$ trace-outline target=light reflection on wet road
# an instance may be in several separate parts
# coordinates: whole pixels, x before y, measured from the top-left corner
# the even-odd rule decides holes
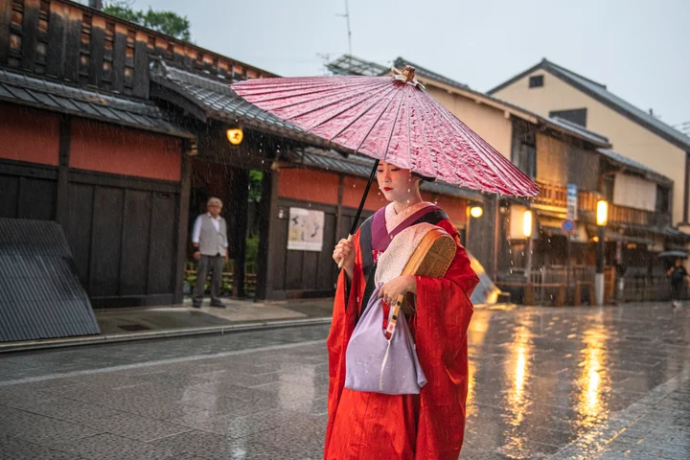
[[[3,458],[111,458],[115,459],[320,458],[324,434],[328,378],[325,348],[326,326],[310,327],[89,347],[0,356],[0,449]],[[470,349],[468,419],[462,458],[474,459],[541,458],[558,457],[564,447],[615,418],[625,421],[626,410],[664,382],[679,380],[679,390],[653,407],[674,412],[663,433],[679,431],[687,435],[674,442],[663,458],[690,458],[690,404],[676,403],[690,387],[683,379],[690,367],[690,309],[675,311],[665,306],[627,306],[618,308],[480,310],[475,313],[469,332]],[[611,448],[610,437],[593,438],[580,449],[582,459]],[[634,443],[656,435],[634,429],[616,432],[616,442]]]
[[[687,311],[674,311],[668,306],[626,307],[620,308],[590,309],[520,309],[498,312],[477,311],[469,330],[470,354],[470,389],[468,401],[468,421],[464,457],[473,459],[532,458],[548,458],[617,412],[625,409],[658,385],[678,375],[683,368],[690,368],[690,318]],[[602,447],[595,443],[591,449],[596,450]],[[690,453],[688,441],[686,453]]]

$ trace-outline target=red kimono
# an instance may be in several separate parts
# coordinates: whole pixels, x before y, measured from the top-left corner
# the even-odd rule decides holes
[[[327,342],[329,357],[329,373],[328,422],[325,447],[325,460],[372,459],[458,459],[463,440],[468,377],[467,348],[467,330],[473,310],[469,297],[478,282],[455,228],[439,208],[431,206],[403,222],[389,234],[386,229],[383,209],[364,223],[353,239],[356,255],[353,279],[348,284],[344,269],[339,276],[331,329]],[[366,305],[370,294],[365,273],[375,267],[376,254],[402,229],[423,221],[440,226],[456,239],[458,248],[456,256],[444,278],[417,277],[416,313],[409,321],[420,363],[428,381],[418,395],[392,395],[355,391],[344,388],[346,367],[345,362],[346,349],[362,308]]]

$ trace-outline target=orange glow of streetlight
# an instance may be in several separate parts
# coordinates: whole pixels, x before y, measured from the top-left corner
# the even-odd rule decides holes
[[[606,226],[608,219],[608,202],[604,200],[599,200],[597,203],[597,210],[596,221],[598,226]]]
[[[533,216],[532,211],[528,210],[526,210],[523,217],[523,233],[526,238],[530,238],[532,234],[533,226]]]

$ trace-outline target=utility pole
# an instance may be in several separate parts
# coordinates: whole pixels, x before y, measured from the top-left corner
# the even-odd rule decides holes
[[[346,18],[347,25],[348,41],[348,54],[351,58],[352,54],[351,33],[350,23],[349,6],[349,1],[345,0],[345,4],[346,12],[344,15],[338,15],[338,16]]]

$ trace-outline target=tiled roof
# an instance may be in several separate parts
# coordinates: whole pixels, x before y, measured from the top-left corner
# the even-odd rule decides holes
[[[617,163],[631,168],[644,175],[650,179],[665,185],[672,185],[673,181],[669,178],[659,173],[645,165],[636,161],[607,149],[598,149],[597,151],[611,160]]]
[[[389,67],[348,55],[344,55],[325,65],[330,71],[337,75],[351,75],[374,76],[386,75],[391,69]]]
[[[607,102],[609,106],[613,106],[630,118],[647,128],[661,135],[674,140],[684,148],[690,149],[690,138],[684,134],[663,122],[649,113],[638,108],[607,90],[606,86],[595,82],[546,60],[544,60],[544,66],[550,71],[569,80],[577,87],[584,89],[594,97]]]
[[[93,90],[88,90],[29,76],[19,73],[0,68],[0,100],[69,114],[127,126],[185,137],[193,136],[165,119],[160,109],[155,104],[132,100],[110,94],[106,94]]]
[[[431,79],[440,83],[443,83],[459,90],[485,100],[490,100],[506,108],[508,108],[518,113],[536,120],[544,125],[556,130],[584,140],[594,144],[598,147],[610,147],[610,143],[606,137],[588,130],[580,126],[565,122],[560,119],[546,118],[523,108],[481,92],[472,89],[466,85],[426,69],[400,57],[395,60],[395,67],[402,70],[407,64],[415,67],[416,74],[424,78]]]
[[[488,92],[488,94],[492,94],[522,78],[538,69],[544,69],[559,78],[642,126],[677,146],[690,151],[690,137],[668,125],[649,113],[638,108],[607,90],[606,85],[596,82],[547,60],[543,59],[540,63],[506,81]]]
[[[567,131],[578,134],[582,138],[586,139],[595,144],[609,144],[608,138],[593,132],[577,124],[559,117],[548,117],[548,121]]]
[[[296,156],[292,159],[296,162],[303,161],[304,165],[320,169],[342,173],[368,179],[374,164],[375,160],[365,156],[359,155],[350,155],[346,158],[336,152],[313,148],[306,148],[302,158]],[[441,182],[428,182],[426,181],[421,184],[421,190],[433,193],[463,198],[475,201],[482,201],[484,196],[479,192],[467,189]]]
[[[208,75],[202,75],[175,67],[162,61],[153,61],[151,73],[152,81],[157,84],[190,102],[200,109],[206,117],[222,119],[232,123],[237,123],[263,131],[315,145],[332,147],[327,141],[319,137],[308,133],[293,124],[288,123],[248,102],[235,94],[229,86],[233,81],[226,80],[221,77]],[[154,92],[154,97],[166,98],[166,91]]]

